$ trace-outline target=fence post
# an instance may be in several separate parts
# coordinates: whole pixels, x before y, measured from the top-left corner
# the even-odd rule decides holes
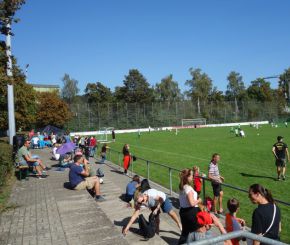
[[[121,170],[121,165],[120,156],[120,152],[118,152],[118,161],[119,167]]]
[[[202,182],[203,192],[203,202],[205,206],[206,204],[206,199],[205,194],[206,196],[205,191],[205,186],[206,180],[205,182],[204,178],[202,178]]]
[[[172,170],[173,169],[169,168],[169,180],[170,184],[169,182],[170,186],[170,195],[172,195]]]
[[[131,174],[133,178],[133,163],[134,165],[132,157],[130,157],[131,169]]]
[[[148,160],[146,161],[147,165],[147,178],[149,181],[149,176],[150,172],[149,167],[149,161]]]

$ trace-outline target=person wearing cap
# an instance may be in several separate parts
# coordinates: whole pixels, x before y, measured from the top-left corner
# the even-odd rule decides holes
[[[92,190],[95,195],[95,200],[99,202],[105,201],[105,199],[101,196],[100,191],[100,184],[99,179],[97,176],[89,177],[89,170],[88,163],[82,155],[76,155],[74,158],[74,162],[70,167],[69,177],[69,181],[71,186],[74,190],[83,190],[87,189]],[[83,167],[80,165],[83,164]]]
[[[37,158],[32,156],[28,149],[30,145],[31,141],[28,139],[26,139],[23,146],[18,150],[16,157],[16,163],[18,163],[20,165],[27,165],[35,167],[38,177],[40,178],[43,176],[42,171],[43,170],[47,169],[43,164],[41,160],[42,159]]]
[[[174,212],[173,207],[171,202],[164,192],[159,191],[155,189],[150,189],[148,190],[147,190],[143,193],[139,193],[136,199],[135,211],[134,212],[130,220],[122,232],[125,236],[128,233],[129,229],[138,217],[140,212],[141,206],[145,205],[146,206],[150,209],[152,210],[153,215],[156,215],[158,220],[159,220],[159,216],[160,210],[161,208],[163,212],[168,214],[175,222],[178,226],[181,231],[182,231],[182,226],[180,222],[176,213]],[[159,230],[159,227],[156,229]]]
[[[222,234],[226,234],[227,233],[222,224],[217,217],[213,214],[209,213],[205,211],[200,211],[202,212],[198,212],[196,216],[198,228],[193,232],[191,232],[188,236],[187,240],[187,244],[191,243],[191,242],[212,238],[216,236],[210,231],[210,230],[212,226],[216,226]],[[214,243],[216,244],[221,245],[228,245],[232,244],[230,240],[226,240],[226,241],[218,243]]]
[[[286,164],[286,156],[287,154],[287,159],[289,162],[289,158],[288,145],[283,142],[283,138],[282,136],[278,136],[277,138],[277,142],[273,145],[272,151],[275,157],[275,162],[277,169],[277,179],[278,181],[282,179],[285,180]]]

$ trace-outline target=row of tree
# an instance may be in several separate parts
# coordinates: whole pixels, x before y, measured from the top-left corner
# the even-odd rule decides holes
[[[280,75],[279,85],[277,89],[271,89],[270,82],[263,78],[258,78],[250,83],[247,89],[243,81],[243,77],[239,73],[234,71],[230,72],[227,78],[228,84],[225,93],[219,90],[214,86],[211,78],[199,68],[195,69],[189,68],[190,78],[184,84],[189,88],[182,93],[179,87],[179,83],[173,79],[173,75],[167,76],[154,86],[151,86],[141,72],[136,69],[131,69],[123,81],[123,86],[117,86],[114,91],[109,88],[100,82],[91,83],[87,83],[83,96],[77,96],[79,90],[78,85],[78,81],[65,74],[62,80],[64,84],[62,91],[62,97],[69,103],[82,99],[83,102],[92,103],[112,103],[116,102],[133,103],[140,103],[145,104],[155,102],[176,102],[184,100],[191,100],[200,103],[228,101],[234,101],[239,102],[252,100],[262,102],[268,102],[279,99],[282,103],[286,103],[286,99],[289,98],[288,87],[288,83],[290,83],[290,68],[286,69],[284,73]]]
[[[17,64],[17,61],[15,57],[10,57],[12,60],[12,76],[8,76],[7,72],[9,68],[6,50],[10,48],[6,46],[6,41],[0,41],[0,130],[2,131],[7,130],[8,126],[7,91],[7,84],[11,84],[14,85],[14,97],[15,109],[16,129],[29,129],[32,127],[41,127],[48,124],[52,124],[60,127],[64,126],[71,117],[71,113],[67,104],[61,99],[59,94],[55,93],[37,93],[32,86],[26,83],[26,78],[23,72]],[[5,38],[8,34],[13,35],[10,27],[12,23],[16,23],[20,20],[15,18],[15,14],[25,2],[24,0],[0,0],[0,32]]]

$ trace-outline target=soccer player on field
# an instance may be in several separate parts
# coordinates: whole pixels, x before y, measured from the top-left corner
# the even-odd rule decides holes
[[[283,180],[285,180],[286,162],[286,153],[287,155],[287,159],[289,162],[289,158],[288,145],[283,142],[283,138],[282,136],[278,136],[277,139],[278,143],[277,141],[273,146],[272,151],[276,159],[277,175],[278,175],[277,179],[278,181],[282,179],[280,177],[281,173],[281,169],[282,171],[282,176],[281,176]]]

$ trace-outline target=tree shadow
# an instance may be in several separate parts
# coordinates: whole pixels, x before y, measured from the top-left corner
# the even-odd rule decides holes
[[[276,178],[269,176],[261,175],[257,175],[245,173],[241,173],[240,172],[241,176],[245,177],[260,178],[264,178],[269,179],[276,180]]]

